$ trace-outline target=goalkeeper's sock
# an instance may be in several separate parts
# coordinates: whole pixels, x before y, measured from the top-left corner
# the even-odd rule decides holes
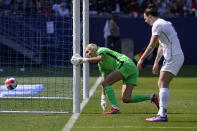
[[[110,102],[112,106],[113,107],[118,108],[115,96],[114,91],[112,87],[113,86],[107,85],[109,86],[104,87],[106,95],[107,95]]]
[[[134,94],[136,95],[132,95],[131,98],[132,103],[136,103],[141,102],[146,100],[150,100],[151,99],[151,95],[146,95],[148,94],[144,95],[146,94]]]
[[[167,114],[167,107],[169,99],[169,88],[160,88],[159,97],[160,97],[160,101],[159,104],[160,102],[159,106],[160,104],[160,108],[158,114],[158,115],[162,116],[166,116]]]

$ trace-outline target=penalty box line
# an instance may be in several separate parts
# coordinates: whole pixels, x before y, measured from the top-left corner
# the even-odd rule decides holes
[[[90,90],[90,95],[88,99],[84,99],[80,105],[80,112],[82,112],[83,109],[86,105],[94,93],[101,82],[102,81],[102,77],[99,77],[96,82]],[[74,114],[73,114],[67,123],[62,130],[63,131],[70,131],[72,128],[74,124],[78,118],[80,114],[80,113],[76,113]]]

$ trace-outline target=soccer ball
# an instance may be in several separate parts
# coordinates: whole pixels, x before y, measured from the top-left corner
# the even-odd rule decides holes
[[[12,90],[16,88],[18,83],[17,82],[15,78],[7,78],[5,82],[5,85],[8,90]]]

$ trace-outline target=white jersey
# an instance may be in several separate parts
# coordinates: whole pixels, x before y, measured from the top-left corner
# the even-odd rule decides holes
[[[172,57],[173,56],[180,54],[183,54],[178,37],[176,32],[171,22],[166,21],[163,19],[159,18],[153,23],[152,30],[152,35],[158,35],[158,38],[160,42],[160,44],[163,48],[163,55],[166,60],[170,60]]]

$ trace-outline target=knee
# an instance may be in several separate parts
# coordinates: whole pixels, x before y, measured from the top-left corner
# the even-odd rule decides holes
[[[106,82],[102,82],[102,86],[105,87],[106,86]]]
[[[103,87],[106,87],[107,85],[111,85],[105,81],[103,81],[102,84]]]
[[[159,80],[158,82],[158,86],[159,88],[163,88],[168,87],[168,85],[165,81]]]
[[[131,98],[127,98],[123,97],[122,98],[123,103],[130,103],[131,102]]]
[[[159,80],[158,82],[158,87],[162,86],[161,85],[161,82]]]

